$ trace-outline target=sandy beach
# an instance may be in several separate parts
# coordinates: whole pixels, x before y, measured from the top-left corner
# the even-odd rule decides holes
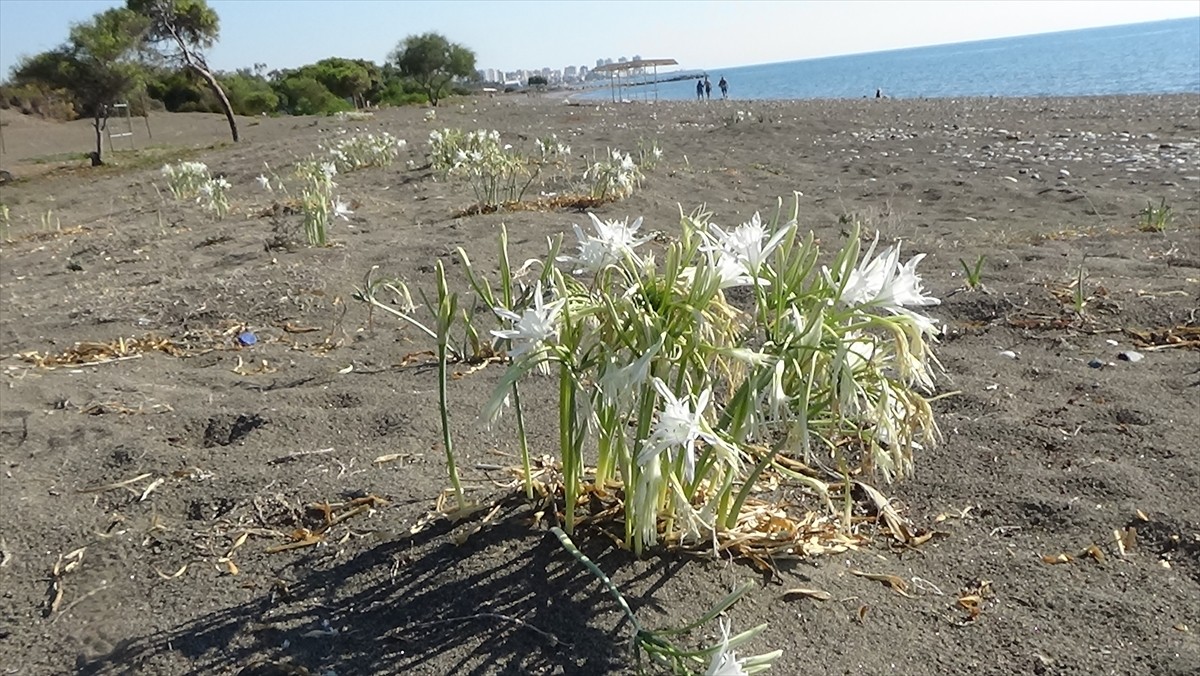
[[[436,181],[425,164],[430,130],[495,128],[506,142],[534,153],[534,140],[552,133],[571,147],[576,178],[593,155],[658,146],[663,155],[631,197],[595,209],[600,218],[644,217],[645,229],[673,236],[683,212],[704,206],[728,226],[799,199],[799,223],[832,250],[858,221],[865,235],[927,256],[920,269],[946,331],[934,350],[943,367],[933,411],[945,438],[916,455],[916,477],[884,488],[905,517],[936,535],[916,548],[895,548],[883,537],[861,550],[777,563],[773,574],[742,561],[652,552],[638,560],[600,535],[579,541],[650,627],[691,621],[741,581],[758,584],[728,615],[736,628],[769,622],[746,653],[784,650],[772,674],[1200,674],[1200,454],[1196,453],[1200,388],[1200,95],[1077,98],[610,104],[521,96],[448,99],[430,122],[421,108],[382,110],[363,122],[310,117],[242,119],[243,143],[230,144],[222,116],[162,113],[134,121],[134,147],[98,171],[82,166],[92,140],[90,122],[52,123],[1,112],[5,146],[0,165],[17,179],[0,187],[11,237],[0,245],[0,463],[0,649],[5,674],[633,674],[628,626],[603,587],[568,555],[520,500],[508,501],[488,523],[434,521],[414,535],[446,484],[429,340],[351,299],[372,265],[416,288],[433,289],[433,261],[444,260],[456,287],[465,290],[456,247],[494,274],[496,236],[504,223],[517,261],[543,253],[546,239],[588,222],[580,210],[513,211],[458,217],[475,199],[466,183]],[[355,213],[331,231],[334,247],[287,246],[279,236],[298,219],[254,182],[266,165],[281,176],[341,130],[387,131],[409,143],[394,166],[338,175],[339,192]],[[495,364],[451,382],[459,463],[480,498],[502,498],[515,451],[512,434],[487,427],[478,415],[503,370]],[[157,157],[198,159],[231,182],[231,213],[221,221],[166,193]],[[554,391],[549,383],[528,393],[537,455],[554,452]],[[101,364],[56,364],[46,357],[123,339],[129,346]],[[323,518],[362,503],[372,508],[332,527],[314,546],[298,546]],[[962,265],[982,258],[982,289],[967,289]],[[1171,208],[1162,232],[1146,227],[1146,205]],[[570,182],[553,176],[531,193],[561,193]],[[826,599],[786,597],[793,588],[823,590]],[[850,573],[896,575],[902,589]],[[711,644],[715,625],[691,635],[691,645]],[[258,342],[240,348],[235,336],[249,329]],[[979,596],[976,616],[959,599]]]

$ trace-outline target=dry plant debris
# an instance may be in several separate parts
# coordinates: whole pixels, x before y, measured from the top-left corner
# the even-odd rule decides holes
[[[1152,351],[1171,348],[1200,349],[1200,326],[1180,325],[1180,326],[1160,328],[1140,331],[1131,329],[1126,329],[1125,333],[1134,339],[1135,344],[1141,349]]]
[[[321,519],[322,523],[315,528],[310,529],[304,527],[293,529],[289,535],[291,542],[267,548],[265,553],[276,553],[308,547],[325,541],[329,531],[335,526],[353,517],[371,512],[380,507],[386,506],[389,502],[377,496],[370,495],[342,502],[329,502],[311,503],[306,506],[306,512]]]
[[[978,580],[961,590],[956,601],[957,606],[966,611],[969,615],[964,622],[971,622],[975,620],[982,614],[987,600],[994,598],[994,594],[991,588],[991,581],[985,580]]]
[[[712,531],[697,525],[665,524],[661,542],[669,550],[698,554],[727,554],[748,562],[764,573],[777,574],[775,560],[799,559],[858,550],[871,543],[877,535],[889,536],[898,546],[915,547],[923,544],[939,533],[917,529],[876,489],[857,481],[853,485],[868,499],[857,506],[866,508],[871,514],[855,516],[853,528],[840,527],[839,516],[826,509],[797,509],[798,505],[780,500],[771,501],[752,497],[746,500],[733,527]],[[625,510],[619,484],[603,488],[589,484],[578,504],[587,513],[576,518],[577,527],[587,527],[610,539],[619,547],[624,546],[623,538],[615,534],[625,532],[621,518]],[[555,458],[545,455],[531,460],[532,484],[542,500],[562,499],[561,471]],[[523,484],[522,468],[487,465],[485,469],[502,470],[513,479],[507,482],[491,481],[497,487],[517,491]],[[446,515],[447,498],[445,492],[439,496],[435,512],[413,527],[413,534],[422,530],[435,518]],[[778,489],[785,480],[770,471],[758,477],[765,491]],[[907,583],[899,578],[883,580],[902,593],[907,592]],[[544,519],[544,511],[534,513],[534,527]],[[553,520],[561,521],[564,515],[555,512]],[[492,509],[485,522],[495,517],[496,510]],[[792,461],[797,468],[803,464]],[[487,509],[485,505],[474,512]]]

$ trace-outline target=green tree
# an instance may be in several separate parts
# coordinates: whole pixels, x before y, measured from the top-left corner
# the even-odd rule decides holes
[[[103,164],[102,134],[106,127],[110,105],[133,90],[139,82],[140,68],[133,58],[146,22],[141,17],[125,9],[115,8],[98,14],[90,21],[72,25],[67,42],[58,48],[24,60],[13,70],[14,83],[40,83],[45,86],[70,92],[74,99],[76,110],[91,115],[95,132],[96,148],[92,155],[93,167]]]
[[[341,111],[350,108],[345,100],[334,95],[320,82],[314,78],[298,72],[294,72],[285,75],[273,83],[273,88],[279,96],[288,112],[294,115],[320,115]]]
[[[363,104],[363,94],[372,86],[372,74],[362,63],[347,59],[334,57],[325,59],[300,69],[304,75],[314,78],[336,96],[351,100],[357,108]]]
[[[242,115],[258,115],[275,112],[279,109],[280,99],[269,83],[262,76],[253,74],[249,69],[241,69],[231,74],[221,74],[220,79],[236,113]]]
[[[238,142],[239,134],[232,106],[218,80],[206,63],[203,52],[215,43],[219,34],[219,17],[207,4],[205,0],[127,0],[127,8],[148,20],[148,25],[143,34],[143,44],[163,57],[178,63],[201,78],[217,98],[227,118],[233,141]]]
[[[437,106],[451,82],[456,78],[471,79],[475,77],[475,55],[472,50],[449,41],[442,35],[433,32],[406,37],[390,55],[390,60],[402,74],[413,79],[425,92],[433,106]]]

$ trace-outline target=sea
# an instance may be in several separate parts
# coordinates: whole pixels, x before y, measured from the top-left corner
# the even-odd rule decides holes
[[[716,82],[723,76],[729,83],[730,99],[776,100],[874,97],[877,90],[892,98],[1076,96],[1130,94],[1200,93],[1200,18],[1189,18],[960,43],[721,69],[707,70],[716,99],[719,95]],[[658,83],[657,98],[664,100],[694,100],[696,79]],[[654,99],[654,85],[622,88],[620,98],[633,100]],[[571,96],[575,99],[604,99],[612,97],[608,86]]]

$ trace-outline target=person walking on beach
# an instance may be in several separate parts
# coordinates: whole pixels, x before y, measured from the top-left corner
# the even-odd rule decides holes
[[[718,83],[721,93],[723,99],[728,99],[728,84],[725,78],[722,76]]]
[[[704,83],[705,95],[707,99],[711,99],[712,84],[709,80],[706,74],[704,78]]]
[[[703,100],[704,94],[704,80],[698,78],[697,82],[696,87],[697,100]]]

